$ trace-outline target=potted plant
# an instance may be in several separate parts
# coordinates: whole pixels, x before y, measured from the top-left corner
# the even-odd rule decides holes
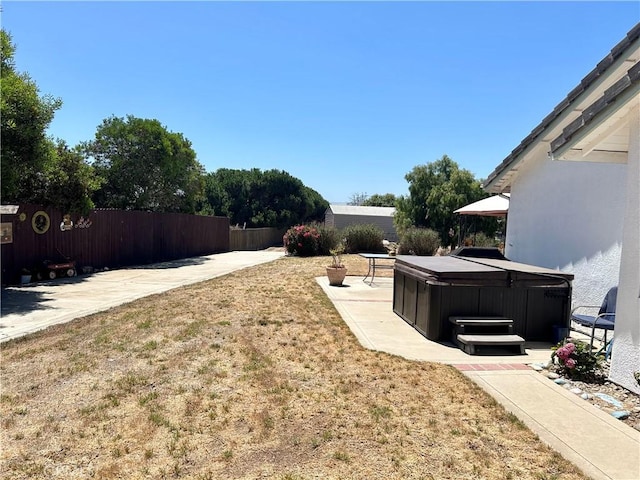
[[[21,282],[19,282],[23,285],[28,284],[31,282],[32,276],[31,271],[25,268],[24,267],[21,271]]]
[[[332,257],[332,264],[326,267],[328,279],[331,286],[340,286],[342,285],[347,272],[347,269],[342,262],[342,258],[341,257],[344,252],[344,246],[341,242],[336,248],[329,250]]]

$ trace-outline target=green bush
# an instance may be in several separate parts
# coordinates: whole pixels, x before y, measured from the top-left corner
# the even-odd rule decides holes
[[[356,225],[350,225],[344,228],[341,233],[341,237],[345,240],[345,249],[347,253],[358,253],[362,252],[375,253],[385,252],[383,243],[384,235],[384,231],[378,226],[371,224],[358,224]]]
[[[318,254],[318,247],[320,236],[320,234],[315,226],[307,225],[297,225],[287,230],[283,237],[283,243],[286,250],[289,254],[295,254],[299,256],[313,256]]]
[[[464,244],[469,246],[472,245],[478,247],[495,247],[499,246],[499,242],[494,239],[489,237],[482,232],[479,232],[474,235],[466,238]]]
[[[431,256],[435,254],[440,245],[440,236],[436,231],[429,229],[412,227],[404,231],[400,241],[398,252],[399,254],[412,255]]]
[[[341,239],[340,232],[335,227],[331,227],[320,224],[314,224],[318,231],[320,235],[318,242],[318,255],[329,255],[331,250],[336,248],[341,244]]]

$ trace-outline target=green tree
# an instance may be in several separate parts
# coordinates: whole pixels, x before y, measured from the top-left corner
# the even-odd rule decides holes
[[[242,226],[245,222],[250,222],[251,214],[250,190],[252,171],[226,168],[222,168],[206,175],[205,184],[206,209],[215,215],[226,216],[230,218],[230,223],[234,225],[238,224]]]
[[[253,227],[270,227],[283,228],[299,223],[321,219],[328,204],[318,193],[307,187],[298,179],[283,171],[274,169],[263,172],[259,169],[241,170],[223,168],[207,175],[206,182],[206,195],[207,201],[202,211],[230,217],[231,224]]]
[[[97,129],[94,140],[83,144],[83,151],[93,159],[93,165],[97,173],[105,182],[95,195],[96,206],[131,210],[143,210],[165,212],[195,213],[202,198],[204,186],[204,169],[198,161],[189,141],[182,134],[170,132],[156,119],[143,119],[129,115],[125,118],[110,117],[104,120]]]
[[[272,169],[256,175],[251,186],[251,205],[252,215],[250,221],[253,226],[273,226],[279,228],[290,226],[296,223],[299,218],[306,216],[308,207],[306,201],[302,182],[283,171]]]
[[[328,201],[323,198],[317,191],[304,185],[304,192],[306,199],[307,211],[305,217],[299,221],[302,222],[317,221],[319,222],[324,221],[324,215],[329,206]]]
[[[3,75],[15,69],[15,60],[14,62],[15,47],[12,42],[12,38],[10,34],[3,29],[2,29],[0,33],[0,44],[1,50],[0,67]]]
[[[85,214],[95,206],[92,199],[92,194],[102,185],[103,179],[97,176],[93,168],[86,161],[79,147],[71,148],[62,140],[57,140],[54,153],[54,160],[46,173],[46,185],[43,189],[45,198],[40,203],[55,205],[64,212],[73,212]]]
[[[361,205],[368,206],[395,207],[397,199],[395,195],[390,193],[382,194],[374,194],[367,198]]]
[[[445,154],[441,159],[425,165],[416,166],[404,177],[409,183],[409,197],[402,196],[398,198],[394,220],[397,230],[403,231],[412,226],[430,228],[438,232],[443,245],[449,245],[456,240],[450,233],[456,231],[458,220],[453,212],[460,207],[489,196],[482,188],[481,182],[475,178],[471,172],[465,169],[460,169],[456,163]],[[484,232],[490,235],[494,232]]]
[[[4,202],[27,202],[34,201],[34,197],[42,197],[44,193],[39,190],[45,183],[45,173],[54,159],[52,141],[46,137],[46,131],[54,116],[55,112],[62,104],[61,100],[48,95],[41,96],[37,85],[27,74],[16,71],[14,61],[15,48],[10,34],[1,29],[1,56],[0,69],[1,85],[0,108],[0,135],[2,142],[0,162],[2,179],[1,195]]]

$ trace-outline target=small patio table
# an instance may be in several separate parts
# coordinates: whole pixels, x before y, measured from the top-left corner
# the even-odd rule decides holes
[[[384,263],[380,263],[381,260],[392,260],[395,262],[396,257],[387,254],[365,253],[360,253],[359,255],[364,258],[368,259],[368,271],[366,275],[363,279],[365,283],[367,278],[372,277],[368,283],[371,285],[373,282],[375,277],[376,269],[393,269],[395,264]]]

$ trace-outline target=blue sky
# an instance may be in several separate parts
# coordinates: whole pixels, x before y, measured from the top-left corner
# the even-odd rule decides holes
[[[435,161],[445,154],[480,178],[485,178],[624,36],[640,19],[639,2],[84,2],[2,2],[2,26],[14,36],[17,69],[28,72],[42,91],[64,100],[48,132],[72,145],[92,139],[99,124],[108,116],[153,118],[189,139],[208,173],[219,168],[284,169],[331,202],[347,202],[355,193],[407,195],[409,187],[404,177],[415,166]]]

